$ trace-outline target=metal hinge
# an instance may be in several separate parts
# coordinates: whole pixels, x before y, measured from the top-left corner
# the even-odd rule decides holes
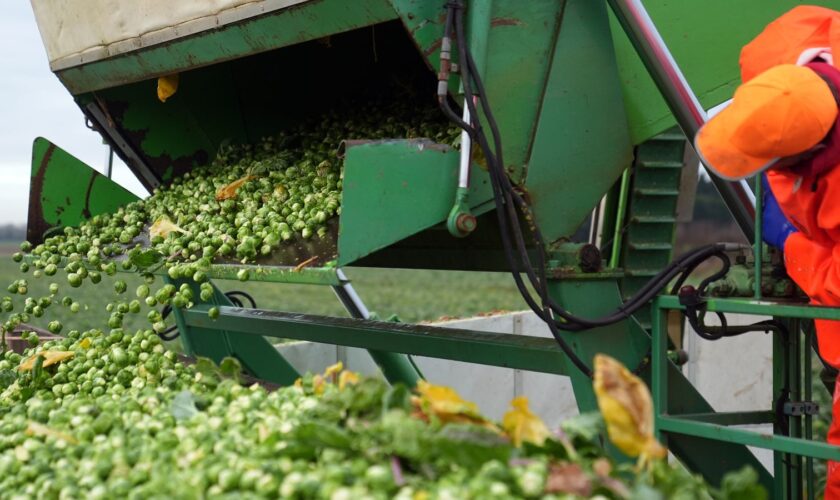
[[[817,415],[819,411],[819,404],[814,402],[807,401],[801,402],[789,401],[784,403],[783,410],[784,415],[792,416]]]

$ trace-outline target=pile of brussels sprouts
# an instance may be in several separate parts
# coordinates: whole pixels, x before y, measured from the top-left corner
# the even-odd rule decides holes
[[[298,384],[270,391],[257,384],[246,386],[239,383],[239,364],[227,358],[218,368],[206,359],[187,365],[148,330],[135,333],[72,330],[59,340],[47,341],[21,355],[9,352],[0,357],[0,491],[4,498],[245,498],[404,499],[535,498],[550,499],[587,497],[616,498],[734,498],[763,498],[755,485],[755,474],[747,469],[730,476],[724,490],[711,490],[701,479],[663,461],[640,473],[606,459],[598,443],[599,419],[589,414],[566,423],[563,430],[539,445],[526,443],[517,447],[503,431],[474,416],[453,422],[426,412],[404,385],[389,386],[380,379],[342,376],[346,372],[304,377]]]
[[[457,140],[457,131],[440,118],[438,110],[401,106],[384,118],[380,108],[363,106],[352,108],[352,114],[332,110],[319,120],[298,126],[253,144],[221,146],[215,159],[208,165],[196,168],[153,192],[149,198],[131,203],[112,214],[98,215],[76,228],[65,228],[63,234],[51,237],[33,250],[36,255],[45,257],[78,255],[96,266],[139,245],[156,250],[170,263],[226,260],[250,263],[270,254],[285,242],[324,237],[327,233],[327,221],[341,213],[342,161],[339,157],[339,144],[346,139],[424,138],[450,144]],[[84,273],[73,273],[76,280],[87,278]],[[49,270],[54,274],[57,268],[53,265]],[[50,275],[46,266],[42,272]]]

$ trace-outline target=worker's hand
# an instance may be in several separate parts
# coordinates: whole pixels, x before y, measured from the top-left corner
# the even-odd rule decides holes
[[[785,242],[790,235],[798,231],[782,212],[778,203],[770,187],[765,173],[761,173],[761,180],[763,188],[762,240],[772,246],[783,250]]]

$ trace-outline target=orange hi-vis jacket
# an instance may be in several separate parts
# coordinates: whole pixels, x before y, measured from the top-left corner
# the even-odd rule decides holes
[[[835,124],[827,139],[826,149],[815,158],[798,167],[768,170],[767,177],[772,190],[783,212],[799,231],[787,238],[784,250],[787,272],[811,299],[814,304],[829,306],[840,306],[840,136],[840,124]],[[837,73],[833,72],[840,64],[840,12],[823,7],[803,5],[793,9],[769,25],[741,51],[740,64],[742,81],[746,82],[770,68],[782,64],[804,64],[817,58],[833,63],[831,67],[810,66],[829,80],[835,80]],[[817,321],[817,334],[821,357],[826,361],[840,368],[840,321]]]
[[[784,214],[799,231],[790,235],[785,243],[784,252],[786,269],[789,275],[803,290],[815,305],[840,306],[840,123],[835,123],[816,155],[797,166],[769,170],[767,176],[769,184]],[[817,336],[821,358],[836,367],[840,367],[840,321],[816,320]],[[840,71],[830,65],[822,63],[807,64],[836,88],[840,90]]]
[[[783,212],[801,232],[791,234],[785,244],[784,253],[787,272],[793,280],[810,298],[813,305],[840,306],[840,202],[840,168],[834,168],[817,180],[799,177],[788,172],[768,172],[768,180]],[[821,357],[833,366],[840,368],[840,321],[816,320],[818,344]],[[817,188],[812,191],[811,186],[814,182]]]

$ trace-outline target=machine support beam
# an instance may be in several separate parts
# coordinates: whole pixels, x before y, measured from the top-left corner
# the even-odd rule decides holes
[[[258,378],[282,385],[292,385],[300,375],[290,363],[281,355],[277,349],[264,338],[260,337],[231,335],[234,330],[222,329],[212,325],[202,327],[188,324],[185,317],[188,310],[173,308],[173,313],[185,354],[208,357],[218,364],[225,357],[232,356],[238,359],[247,372]],[[221,290],[214,286],[213,298],[207,303],[201,303],[206,312],[212,305],[223,306],[231,306],[232,302]],[[192,287],[195,298],[200,296],[199,284],[191,280],[172,280],[167,277],[164,281],[178,285],[187,283]]]
[[[640,0],[608,0],[608,2],[687,138],[692,145],[697,132],[707,119],[706,114]],[[754,241],[754,217],[755,211],[750,189],[745,182],[729,182],[711,173],[711,179],[741,230],[749,241]]]
[[[120,152],[122,157],[144,187],[151,191],[162,183],[157,175],[146,163],[123,136],[117,128],[116,124],[105,109],[97,102],[92,102],[82,108],[85,113],[95,125],[96,129],[106,138],[110,146]]]
[[[387,380],[391,383],[402,383],[413,388],[423,377],[408,355],[377,350],[368,350],[369,354],[380,369]],[[332,287],[335,294],[352,318],[366,320],[370,319],[370,313],[341,269],[339,267],[336,271],[341,284]]]
[[[553,339],[509,334],[503,334],[389,322],[342,318],[220,306],[220,316],[215,320],[209,319],[206,305],[198,305],[182,312],[185,326],[218,329],[233,332],[272,337],[296,339],[383,351],[405,353],[451,360],[563,375],[568,373],[567,360]]]

